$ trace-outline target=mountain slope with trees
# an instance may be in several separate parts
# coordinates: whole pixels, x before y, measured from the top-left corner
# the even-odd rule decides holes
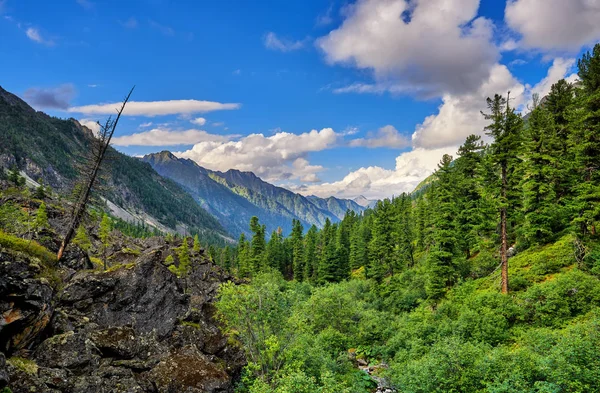
[[[560,393],[600,391],[600,230],[600,43],[578,61],[580,82],[574,85],[562,80],[554,84],[544,101],[535,96],[526,120],[510,104],[510,98],[498,94],[487,100],[488,109],[484,114],[491,143],[483,143],[480,136],[469,135],[455,156],[442,156],[436,173],[416,192],[377,202],[375,208],[358,215],[350,213],[340,223],[328,223],[320,230],[313,226],[306,234],[298,221],[288,238],[275,233],[267,243],[258,217],[251,219],[252,237],[241,240],[229,259],[222,260],[230,271],[251,280],[246,286],[224,285],[217,307],[230,332],[244,344],[250,362],[238,391],[256,393],[312,392],[316,391],[367,392],[376,387],[392,387],[399,392]]]
[[[68,195],[76,185],[83,162],[91,145],[92,131],[81,125],[74,119],[64,120],[51,117],[41,112],[37,112],[16,96],[0,88],[0,168],[3,176],[5,171],[16,166],[34,180],[43,182]],[[196,204],[192,197],[173,181],[160,176],[147,164],[109,148],[102,175],[101,184],[97,189],[97,194],[105,198],[150,225],[157,226],[165,230],[178,230],[184,232],[199,232],[215,239],[227,234],[217,220]]]

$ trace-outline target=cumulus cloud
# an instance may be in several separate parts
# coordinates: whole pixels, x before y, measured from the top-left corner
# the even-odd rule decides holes
[[[210,169],[224,171],[232,168],[244,171],[251,171],[269,181],[304,178],[304,181],[317,181],[316,173],[325,168],[315,165],[310,165],[306,157],[311,152],[321,151],[333,147],[338,141],[340,135],[330,128],[325,128],[319,131],[315,130],[300,134],[281,132],[268,136],[261,134],[252,134],[233,141],[208,141],[195,144],[190,150],[174,153],[178,156],[194,160],[200,165]]]
[[[362,194],[368,198],[379,199],[401,194],[403,192],[410,192],[427,176],[435,170],[443,154],[455,154],[457,147],[453,146],[437,149],[425,149],[419,148],[403,153],[397,157],[395,169],[386,169],[376,166],[364,167],[350,173],[341,180],[336,182],[311,185],[289,186],[295,191],[307,195],[315,195],[323,197],[334,195],[339,197],[352,198]]]
[[[495,93],[504,94],[511,90],[511,97],[515,99],[510,102],[516,107],[522,103],[522,98],[525,88],[520,82],[515,79],[506,66],[497,64],[492,68],[489,78],[477,88],[474,92],[456,95],[444,94],[437,113],[426,117],[422,123],[418,125],[412,136],[412,142],[415,147],[434,148],[459,144],[470,134],[481,134],[487,122],[479,112],[486,109],[485,98],[492,97]]]
[[[381,147],[401,149],[410,146],[410,139],[399,133],[397,129],[390,125],[388,125],[381,128],[375,133],[369,134],[367,138],[361,138],[352,140],[349,142],[349,146],[354,147],[380,148]]]
[[[548,69],[546,77],[534,86],[525,86],[518,81],[514,77],[504,65],[497,64],[493,67],[489,77],[477,90],[469,94],[453,95],[449,94],[445,95],[437,113],[426,118],[424,122],[418,126],[412,136],[412,150],[401,154],[397,157],[394,170],[377,167],[364,167],[351,172],[340,181],[327,183],[307,185],[288,185],[289,188],[306,195],[352,197],[363,195],[369,198],[383,198],[411,191],[426,177],[435,171],[440,160],[445,153],[455,157],[459,146],[470,133],[483,135],[487,121],[481,116],[480,111],[485,109],[485,98],[496,93],[506,94],[510,89],[512,106],[523,109],[533,93],[537,93],[542,96],[548,93],[552,84],[565,77],[572,81],[576,76],[569,73],[573,63],[572,59],[556,58]],[[360,141],[361,145],[368,142],[369,138]],[[391,135],[395,134],[388,130]]]
[[[28,27],[25,32],[28,38],[31,40],[40,44],[51,46],[55,44],[52,40],[46,39],[44,38],[38,29],[33,27]]]
[[[268,32],[264,38],[264,44],[266,48],[283,52],[289,52],[297,50],[302,48],[305,46],[306,40],[296,40],[296,41],[278,37],[274,32]]]
[[[55,109],[66,110],[69,106],[76,93],[75,87],[71,84],[65,84],[52,88],[30,88],[24,92],[24,99],[31,105],[36,108],[43,109]]]
[[[359,0],[350,10],[342,25],[317,41],[317,46],[322,49],[329,63],[341,63],[372,70],[379,81],[393,79],[402,85],[429,95],[444,93],[462,93],[472,91],[489,77],[490,68],[498,58],[498,50],[492,43],[493,25],[489,20],[477,16],[480,0]]]
[[[573,82],[579,78],[576,73],[569,74],[569,72],[573,67],[575,63],[575,59],[555,58],[546,75],[542,80],[532,87],[527,90],[527,103],[524,107],[524,110],[531,106],[533,94],[538,94],[541,99],[550,92],[551,86],[559,80],[564,78],[569,82]]]
[[[203,113],[221,110],[231,110],[238,109],[242,106],[237,103],[223,103],[207,101],[191,100],[172,100],[168,101],[151,101],[145,102],[129,101],[123,113],[124,116],[146,116],[150,117],[162,115],[184,114]],[[108,104],[101,104],[81,106],[68,108],[68,112],[90,114],[107,114],[111,115],[115,113],[116,109],[120,107],[122,103],[112,103]]]
[[[596,0],[508,0],[505,11],[505,21],[510,27],[522,36],[521,45],[526,48],[534,48],[551,51],[556,50],[578,51],[581,46],[591,44],[600,39],[600,1]]]
[[[189,145],[204,142],[225,142],[231,138],[226,136],[211,134],[201,130],[192,129],[180,131],[176,131],[167,129],[156,128],[151,130],[113,138],[112,143],[118,146],[166,146]]]
[[[206,119],[202,117],[197,117],[197,118],[190,120],[190,122],[196,125],[201,126],[205,125],[206,123]]]

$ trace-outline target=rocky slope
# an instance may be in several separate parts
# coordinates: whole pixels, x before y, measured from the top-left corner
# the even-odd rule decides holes
[[[128,239],[114,231],[108,253],[112,266],[106,272],[92,263],[86,253],[74,246],[69,248],[66,257],[59,263],[53,262],[50,253],[56,251],[64,218],[63,208],[52,201],[46,201],[51,228],[33,236],[42,246],[21,241],[0,231],[0,390],[7,385],[14,392],[233,392],[233,384],[245,362],[242,351],[223,335],[213,317],[213,303],[219,284],[232,278],[209,260],[203,250],[190,252],[191,266],[185,277],[178,277],[166,267],[167,260],[179,263],[175,249],[182,241],[167,242],[164,238]],[[39,203],[17,195],[0,195],[0,203],[13,203],[35,212]],[[90,228],[93,247],[97,245],[97,234]]]
[[[300,220],[306,229],[312,225],[322,227],[327,219],[336,222],[342,219],[348,209],[361,213],[365,208],[352,201],[334,198],[323,199],[316,197],[306,197],[265,182],[251,172],[243,172],[236,170],[230,170],[226,172],[211,171],[200,166],[191,160],[178,158],[166,150],[160,153],[146,155],[142,160],[148,163],[160,174],[175,181],[187,190],[202,207],[214,215],[229,232],[237,236],[241,233],[249,234],[248,224],[251,216],[258,216],[263,224],[267,225],[267,234],[281,226],[285,234],[290,232],[293,218]]]

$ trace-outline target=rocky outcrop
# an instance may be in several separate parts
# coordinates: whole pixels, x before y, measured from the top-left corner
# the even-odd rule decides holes
[[[229,343],[213,318],[214,310],[212,305],[219,284],[230,279],[224,271],[210,262],[202,253],[193,253],[191,270],[186,278],[178,278],[163,263],[166,256],[173,253],[173,246],[160,239],[152,239],[132,263],[118,265],[106,271],[79,270],[72,274],[62,273],[86,266],[67,259],[54,275],[67,278],[63,285],[53,287],[45,276],[47,272],[40,262],[26,255],[0,248],[0,388],[7,383],[14,393],[35,391],[48,392],[232,392],[234,383],[245,362],[242,351]],[[71,258],[76,259],[81,256],[74,252]]]

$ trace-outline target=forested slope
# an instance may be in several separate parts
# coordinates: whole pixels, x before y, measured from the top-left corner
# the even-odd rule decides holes
[[[252,220],[253,238],[240,243],[233,259],[225,261],[230,270],[251,279],[247,286],[224,286],[218,308],[231,333],[243,343],[251,360],[239,392],[367,392],[376,386],[365,370],[382,386],[391,386],[399,392],[600,392],[600,106],[600,44],[583,56],[578,63],[580,81],[574,86],[561,79],[542,102],[535,96],[531,113],[524,119],[501,94],[487,100],[485,131],[493,140],[488,146],[476,135],[469,136],[454,157],[444,155],[433,178],[416,193],[378,202],[375,208],[360,215],[349,214],[339,223],[327,223],[321,231],[313,227],[304,235],[299,222],[289,238],[275,237],[266,242],[257,220]]]

